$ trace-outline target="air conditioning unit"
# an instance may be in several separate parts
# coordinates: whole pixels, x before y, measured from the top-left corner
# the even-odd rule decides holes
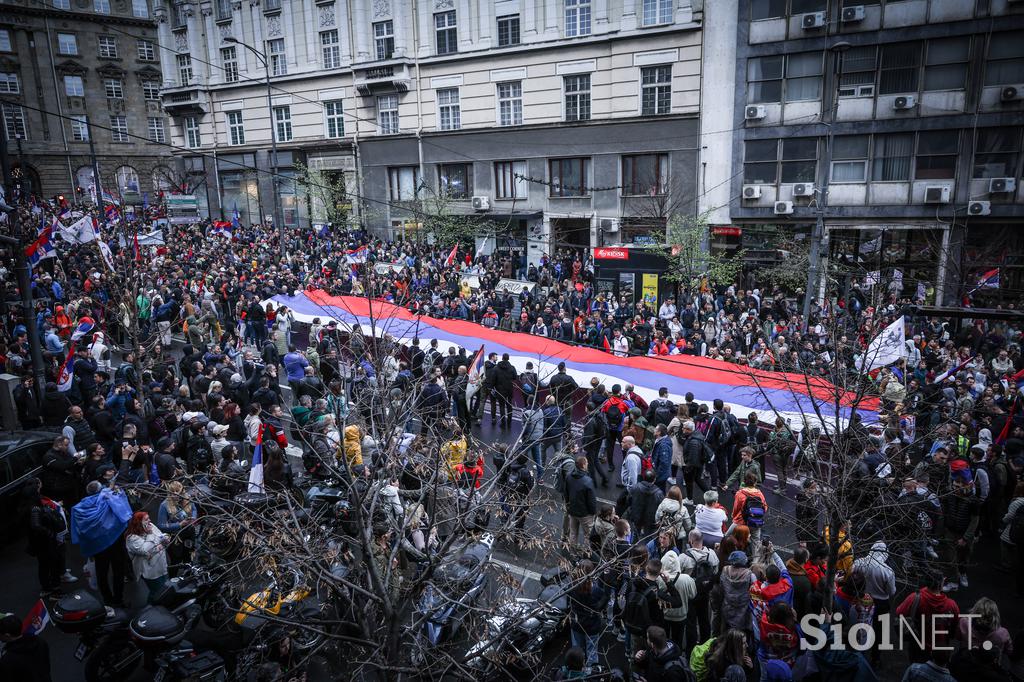
[[[841,21],[844,23],[853,23],[863,21],[865,17],[865,7],[861,5],[842,8]]]
[[[472,196],[472,205],[474,210],[479,211],[491,210],[490,196]]]
[[[907,95],[894,98],[892,106],[896,110],[909,110],[914,108],[917,103],[916,96],[912,95]]]
[[[924,198],[924,203],[933,204],[948,204],[950,201],[951,188],[947,185],[939,185],[937,186],[926,186]]]
[[[742,189],[742,198],[745,200],[752,200],[761,198],[762,194],[762,187],[759,185],[744,185]]]
[[[1016,191],[1016,179],[1012,177],[1008,177],[1004,178],[991,178],[989,181],[989,193],[1011,193]]]
[[[991,211],[991,202],[987,201],[973,201],[968,204],[967,211],[969,215],[976,215],[981,216],[990,215]]]
[[[774,213],[777,215],[791,215],[794,210],[792,201],[777,201],[774,205]]]
[[[766,107],[763,105],[749,105],[745,107],[745,120],[760,120],[766,118]]]
[[[815,188],[813,183],[798,183],[793,185],[793,196],[805,197],[809,197],[814,195]]]
[[[1003,102],[1008,102],[1017,101],[1022,99],[1022,92],[1024,92],[1024,86],[1015,86],[1006,86],[1001,89],[1000,96],[1000,100]]]
[[[826,22],[825,17],[825,12],[821,11],[804,14],[802,17],[801,23],[803,30],[809,30],[816,29],[824,27]]]

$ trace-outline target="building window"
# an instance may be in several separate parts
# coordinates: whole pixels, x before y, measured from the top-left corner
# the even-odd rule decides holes
[[[296,183],[294,171],[283,170],[279,172],[280,177],[277,186],[279,194],[282,216],[285,225],[292,227],[297,226],[298,222],[298,200]]]
[[[270,58],[271,75],[276,76],[282,76],[287,74],[287,64],[284,39],[274,39],[267,42],[269,58]]]
[[[519,15],[509,15],[497,17],[497,32],[498,46],[501,47],[519,45],[521,41],[520,24],[520,19]]]
[[[150,101],[158,101],[160,98],[160,91],[161,85],[160,81],[154,80],[142,80],[142,88],[145,100]]]
[[[245,132],[244,128],[243,115],[241,111],[231,111],[227,113],[227,121],[229,140],[229,144],[234,145],[245,145]]]
[[[2,107],[7,140],[21,139],[28,140],[26,120],[23,109],[20,105],[4,103]]]
[[[816,161],[818,154],[817,138],[787,138],[782,141],[781,183],[794,183],[811,182],[815,181]]]
[[[652,115],[669,114],[671,107],[671,85],[672,69],[671,65],[641,67],[641,115]]]
[[[585,121],[591,119],[591,74],[564,76],[565,104],[565,121]]]
[[[273,108],[275,127],[275,134],[277,142],[287,142],[292,140],[292,124],[290,110],[290,106],[280,106]]]
[[[13,52],[13,47],[9,31],[5,29],[0,29],[0,52]]]
[[[784,101],[803,101],[820,99],[821,93],[821,76],[822,72],[821,53],[803,53],[791,55],[755,58],[748,60],[748,103],[778,103]]]
[[[172,14],[172,22],[173,28],[178,29],[185,28],[187,24],[187,18],[185,12],[185,7],[183,3],[181,4],[172,4],[171,8]]]
[[[442,194],[452,199],[469,199],[472,193],[472,164],[440,164],[439,169],[439,189]]]
[[[141,18],[148,18],[149,16],[148,0],[132,0],[132,12],[134,17]]]
[[[385,21],[376,22],[373,24],[376,60],[386,60],[392,58],[394,51],[394,38],[393,23],[390,19]]]
[[[461,126],[460,103],[460,93],[458,88],[437,89],[437,96],[439,123],[440,130],[458,130]]]
[[[109,36],[98,36],[98,53],[100,58],[112,59],[116,59],[118,54],[116,38]]]
[[[339,100],[332,100],[323,102],[325,118],[326,137],[335,139],[344,137],[343,101]]]
[[[590,0],[564,0],[565,6],[565,36],[569,37],[586,36],[591,34],[591,5]]]
[[[377,96],[378,126],[378,132],[381,134],[396,134],[400,130],[399,125],[398,96],[397,94]]]
[[[335,69],[341,66],[339,38],[337,29],[320,32],[320,37],[323,67],[325,69]]]
[[[72,141],[79,142],[87,142],[89,138],[87,119],[86,115],[74,115],[70,117]]]
[[[158,117],[149,117],[147,121],[149,141],[156,143],[162,143],[166,142],[166,137],[164,123],[163,119]]]
[[[65,92],[67,96],[78,97],[84,97],[84,87],[83,78],[80,76],[75,76],[65,75],[63,78],[64,82]]]
[[[121,79],[109,78],[103,81],[105,96],[110,99],[124,99],[123,86],[123,82]]]
[[[110,115],[110,125],[112,140],[113,142],[126,143],[130,141],[126,116],[124,115]]]
[[[624,196],[654,196],[667,194],[668,188],[668,154],[643,154],[645,155],[622,156],[622,192]]]
[[[179,86],[186,86],[190,84],[193,76],[191,59],[190,55],[184,54],[176,55],[176,60],[179,77]]]
[[[831,181],[835,183],[858,183],[867,181],[867,172],[869,145],[869,135],[854,135],[834,137],[833,144],[831,175]]]
[[[150,41],[141,39],[136,41],[137,45],[137,56],[140,61],[156,61],[155,52],[155,45]]]
[[[281,10],[281,0],[265,0],[264,7],[265,11],[269,12]]]
[[[411,201],[416,199],[419,187],[419,172],[417,167],[413,166],[406,166],[402,167],[394,167],[388,169],[389,186],[389,196],[392,201]]]
[[[110,14],[110,4],[109,0],[94,0],[94,11],[97,13],[106,14]]]
[[[911,159],[913,155],[914,135],[901,134],[879,134],[874,136],[873,145],[872,172],[871,177],[872,181],[887,182],[907,182],[910,178]]]
[[[589,196],[590,189],[587,185],[590,171],[590,158],[566,158],[564,159],[550,159],[549,164],[550,178],[549,193],[551,197],[582,197]]]
[[[913,93],[918,91],[918,77],[921,55],[921,43],[895,43],[881,46],[879,86],[879,94],[890,94]]]
[[[6,73],[0,73],[0,93],[9,94],[20,94],[20,83],[18,73],[8,72]]]
[[[226,20],[232,18],[231,0],[216,0],[216,14],[217,20]]]
[[[874,86],[877,69],[877,46],[853,47],[842,55],[840,81],[838,93],[838,97],[868,97],[874,95]]]
[[[130,166],[121,166],[116,169],[115,174],[115,180],[118,191],[122,194],[129,192],[138,192],[140,189],[139,179],[137,171]]]
[[[951,179],[955,177],[959,138],[959,131],[924,131],[918,134],[917,151],[915,162],[915,180],[936,179]]]
[[[745,144],[744,182],[748,184],[763,184],[813,182],[815,178],[817,151],[817,138],[789,138],[781,141],[781,150],[779,140],[749,140]],[[776,163],[781,151],[781,163]]]
[[[672,23],[673,0],[643,0],[642,26],[651,26]]]
[[[1018,163],[1021,146],[1021,128],[1004,127],[978,129],[973,168],[973,178],[1019,177],[1018,168]]]
[[[970,60],[970,51],[971,41],[970,36],[957,37],[932,40],[928,41],[923,80],[923,90],[928,91],[953,90],[963,90],[966,86],[967,67]]]
[[[527,166],[526,160],[494,162],[495,180],[495,198],[500,199],[527,199],[528,195]]]
[[[201,135],[199,122],[197,116],[187,116],[184,120],[184,135],[186,146],[190,148],[199,148],[201,145]]]
[[[75,34],[59,33],[57,34],[58,46],[58,53],[62,55],[74,56],[78,54],[77,40]]]
[[[751,20],[758,20],[780,18],[785,16],[786,12],[786,0],[751,0]]]
[[[521,125],[523,121],[522,90],[520,81],[497,83],[497,92],[499,115],[499,125],[506,126]]]
[[[1024,72],[1024,36],[1019,32],[999,32],[991,36],[985,70],[985,85],[990,86],[1020,83]]]
[[[777,169],[778,140],[747,140],[744,145],[744,184],[775,184],[778,178]]]
[[[225,83],[235,83],[239,81],[239,73],[236,48],[232,46],[230,47],[221,48],[220,53]]]
[[[55,9],[66,10],[71,10],[71,4],[70,0],[55,0],[52,4]]]
[[[456,12],[452,10],[434,14],[435,24],[436,48],[436,53],[440,55],[449,54],[457,52],[457,35]]]

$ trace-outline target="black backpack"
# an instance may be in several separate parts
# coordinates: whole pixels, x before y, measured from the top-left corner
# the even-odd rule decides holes
[[[653,415],[654,426],[659,424],[667,426],[671,422],[675,415],[676,409],[673,403],[666,399],[657,399],[657,403]]]
[[[646,632],[647,628],[654,623],[653,616],[650,611],[648,596],[652,588],[645,583],[642,589],[637,589],[635,581],[631,581],[623,601],[622,610],[622,622],[631,633],[641,634]]]
[[[624,415],[620,407],[616,404],[610,404],[606,413],[606,417],[610,430],[620,430],[623,422]]]
[[[686,553],[695,563],[691,576],[696,584],[696,595],[698,599],[709,595],[716,582],[717,577],[715,568],[711,564],[706,555],[699,557],[695,557],[688,548]]]

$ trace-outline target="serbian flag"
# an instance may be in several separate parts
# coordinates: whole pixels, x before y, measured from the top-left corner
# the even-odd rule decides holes
[[[24,249],[24,253],[29,263],[30,267],[34,266],[44,259],[53,257],[57,254],[51,240],[52,232],[52,227],[48,226],[42,229],[36,239]]]
[[[607,335],[602,335],[602,344],[605,351],[610,352],[612,351]]]
[[[233,223],[228,221],[214,221],[212,224],[211,234],[216,235],[227,235],[228,237],[232,237]]]
[[[50,622],[49,614],[44,602],[41,598],[36,603],[24,618],[22,625],[22,635],[39,635]]]
[[[248,493],[264,493],[264,480],[262,446],[262,442],[265,426],[261,424],[259,428],[254,450],[249,474],[248,485]]]
[[[934,378],[932,383],[939,384],[951,376],[955,375],[974,359],[974,355],[939,375]]]
[[[102,199],[104,203],[116,205],[120,205],[120,200],[107,190],[102,190],[101,195]]]
[[[445,267],[449,267],[453,265],[455,261],[457,253],[458,247],[457,243],[452,249],[447,258],[445,262]]]
[[[350,264],[366,264],[368,252],[368,247],[364,245],[356,249],[350,249],[346,250],[346,261]]]
[[[466,405],[470,405],[473,397],[479,390],[482,380],[484,353],[484,344],[473,357],[468,368],[468,383],[466,393]]]
[[[66,392],[71,390],[73,382],[75,343],[73,340],[69,347],[67,356],[58,371],[57,386],[59,392]]]
[[[91,317],[83,316],[78,319],[78,325],[72,334],[71,339],[72,342],[76,342],[91,333],[95,327],[95,322]]]
[[[112,223],[118,220],[120,214],[117,208],[114,204],[106,204],[104,208],[104,213],[106,220],[108,224]]]
[[[998,289],[1000,285],[1000,268],[996,268],[983,273],[979,278],[977,288],[994,288]]]

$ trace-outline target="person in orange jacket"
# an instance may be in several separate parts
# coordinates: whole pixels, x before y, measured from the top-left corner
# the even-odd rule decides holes
[[[71,318],[67,315],[63,306],[59,305],[55,307],[54,322],[57,328],[57,334],[64,342],[69,339],[73,325]]]
[[[481,487],[484,474],[484,459],[482,454],[477,456],[475,460],[472,453],[467,452],[463,462],[455,466],[456,482],[460,487],[468,488],[471,487],[477,489]]]

